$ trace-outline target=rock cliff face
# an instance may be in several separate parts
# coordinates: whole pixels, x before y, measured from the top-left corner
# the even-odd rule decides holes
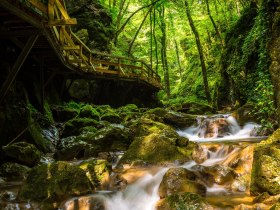
[[[268,44],[268,49],[271,61],[271,64],[269,69],[271,76],[272,82],[274,86],[276,104],[277,106],[278,122],[280,122],[280,70],[280,26],[279,28],[280,22],[280,1],[278,0],[273,0],[275,1],[270,1],[268,2],[272,2],[268,5],[271,12],[271,39],[269,43]]]
[[[78,1],[74,0],[66,1],[67,7],[68,12],[70,16],[76,18],[78,23],[75,27],[72,27],[74,32],[89,46],[96,51],[100,51],[104,52],[105,51],[109,52],[109,46],[114,34],[114,30],[112,24],[112,18],[109,12],[101,5],[97,1],[93,0],[80,0]]]

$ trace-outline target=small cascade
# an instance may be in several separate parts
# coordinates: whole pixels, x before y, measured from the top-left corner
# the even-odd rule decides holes
[[[62,205],[61,210],[72,210],[75,203],[79,206],[83,206],[84,202],[88,207],[88,204],[93,202],[97,203],[96,200],[97,200],[101,203],[102,209],[109,210],[154,210],[156,202],[159,200],[158,191],[159,186],[162,179],[168,168],[161,168],[156,174],[148,173],[142,177],[132,184],[128,185],[128,186],[124,191],[114,192],[108,191],[104,192],[104,191],[93,195],[84,197],[76,198],[69,200]]]
[[[244,139],[249,138],[254,139],[256,131],[259,127],[259,125],[255,123],[248,123],[241,127],[233,116],[229,115],[215,115],[210,117],[205,116],[201,116],[197,118],[197,125],[189,127],[184,130],[178,130],[178,134],[184,137],[186,137],[193,141],[204,141],[225,140],[234,140],[243,138]]]

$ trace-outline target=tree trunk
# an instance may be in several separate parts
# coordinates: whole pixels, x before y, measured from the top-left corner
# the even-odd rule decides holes
[[[211,98],[209,90],[207,74],[207,72],[204,57],[202,46],[200,41],[200,37],[198,32],[196,28],[192,19],[190,10],[188,2],[188,0],[185,0],[186,13],[188,18],[189,23],[193,33],[194,33],[197,47],[198,50],[201,63],[202,73],[204,85],[205,92],[207,100],[210,104],[211,101]]]
[[[210,1],[206,0],[207,12],[208,15],[215,30],[216,34],[220,40],[222,46],[224,46],[224,43],[220,33],[216,24],[211,14],[210,8],[209,6],[209,2]]]
[[[161,40],[162,48],[161,50],[162,66],[164,74],[164,76],[165,90],[168,98],[170,98],[170,89],[169,72],[168,63],[167,59],[166,46],[166,31],[165,14],[165,9],[163,4],[162,9],[160,12],[161,27],[162,35]]]
[[[123,31],[125,27],[128,23],[132,17],[140,11],[146,8],[156,4],[158,2],[162,0],[155,0],[155,1],[147,5],[145,5],[141,7],[131,14],[119,29],[116,31],[114,41],[115,45],[116,45],[119,34]]]
[[[154,10],[153,15],[154,13],[153,20],[154,18],[153,23],[153,33],[155,45],[155,49],[156,61],[156,73],[158,73],[158,66],[159,62],[158,53],[158,46],[156,37],[156,33],[155,29],[156,25],[156,10],[154,6]]]
[[[142,22],[137,31],[131,43],[130,44],[128,51],[128,54],[131,54],[131,51],[134,43],[138,35],[144,24],[147,17],[151,11],[153,7],[152,5],[144,17]]]

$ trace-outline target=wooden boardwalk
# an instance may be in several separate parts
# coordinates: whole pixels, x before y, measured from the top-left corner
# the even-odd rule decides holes
[[[55,55],[66,68],[71,70],[86,77],[95,78],[126,80],[140,82],[149,87],[158,90],[161,88],[160,77],[155,73],[151,67],[141,60],[115,56],[107,54],[101,54],[95,53],[84,44],[71,30],[71,25],[77,24],[76,19],[69,17],[63,0],[0,0],[0,18],[1,24],[0,38],[7,38],[12,39],[17,46],[21,47],[22,51],[14,65],[10,74],[0,90],[0,97],[4,97],[3,96],[14,80],[21,67],[31,50],[35,52],[34,48],[39,49],[33,56],[36,59],[47,50],[51,48]],[[49,64],[55,64],[57,61],[44,60]],[[26,41],[20,42],[21,37],[25,37]]]

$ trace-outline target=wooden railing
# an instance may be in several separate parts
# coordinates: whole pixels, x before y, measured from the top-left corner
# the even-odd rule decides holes
[[[89,73],[107,76],[116,76],[122,78],[126,78],[144,81],[157,88],[161,88],[160,77],[151,67],[141,60],[115,56],[107,54],[95,53],[84,44],[71,30],[71,25],[77,24],[76,19],[69,17],[63,0],[18,0],[30,9],[46,20],[44,27],[49,30],[52,38],[58,51],[65,63],[73,69]]]

